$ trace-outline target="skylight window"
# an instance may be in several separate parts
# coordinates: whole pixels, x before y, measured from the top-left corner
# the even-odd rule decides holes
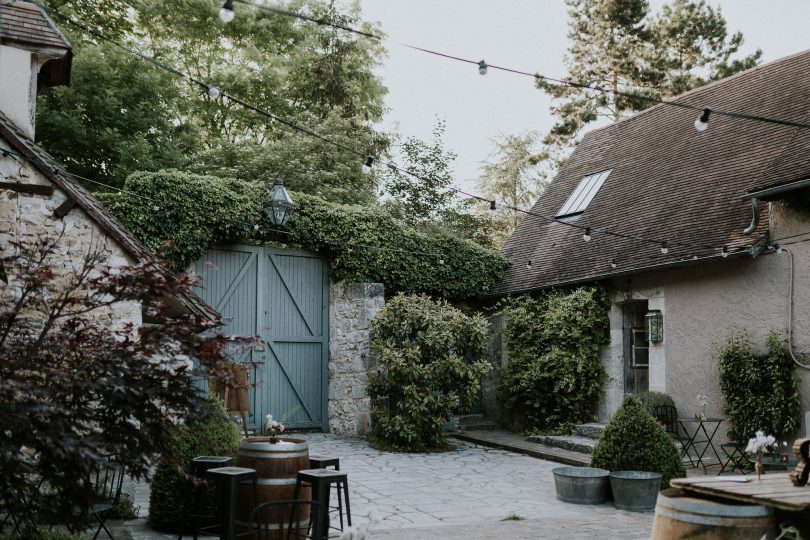
[[[582,180],[557,213],[557,217],[561,217],[580,214],[585,210],[611,172],[613,170],[608,170],[586,176]]]

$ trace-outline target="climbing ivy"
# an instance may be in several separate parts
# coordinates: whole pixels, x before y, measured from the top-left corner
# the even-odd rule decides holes
[[[166,242],[171,242],[170,254],[176,270],[182,271],[204,254],[211,245],[218,242],[266,243],[279,242],[316,251],[330,261],[333,279],[360,282],[381,282],[392,292],[424,292],[449,298],[466,298],[486,293],[507,268],[508,262],[498,253],[460,238],[438,232],[423,232],[408,226],[377,207],[332,204],[312,195],[293,193],[297,209],[284,234],[279,234],[264,215],[263,208],[267,187],[262,184],[197,175],[176,171],[163,171],[155,173],[135,173],[128,178],[124,188],[127,193],[98,195],[103,203],[150,248],[156,249]]]
[[[538,297],[522,296],[508,299],[504,311],[506,325],[505,336],[509,362],[501,375],[499,395],[502,406],[509,416],[514,428],[556,431],[576,423],[592,420],[595,408],[601,395],[606,378],[606,372],[601,359],[602,348],[608,343],[609,322],[608,317],[609,303],[604,289],[595,286],[565,291],[553,291]]]

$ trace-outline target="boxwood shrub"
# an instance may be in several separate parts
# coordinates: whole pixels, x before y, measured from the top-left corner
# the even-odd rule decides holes
[[[225,455],[235,457],[240,439],[240,433],[237,425],[226,416],[224,405],[217,396],[210,394],[205,399],[206,414],[194,422],[178,426],[171,444],[165,451],[152,479],[149,503],[149,525],[159,531],[178,533],[184,514],[184,505],[192,501],[195,487],[189,476],[188,464],[195,457],[203,455]],[[214,488],[211,487],[207,497],[212,501]]]
[[[657,420],[664,420],[658,417],[655,412],[656,407],[665,406],[669,406],[675,409],[675,403],[671,396],[665,393],[653,391],[646,391],[634,395]]]
[[[611,471],[623,471],[630,470],[637,471],[660,472],[663,477],[663,487],[668,487],[670,479],[685,477],[685,471],[680,454],[673,441],[660,424],[635,397],[627,396],[619,409],[606,426],[593,451],[591,465]]]

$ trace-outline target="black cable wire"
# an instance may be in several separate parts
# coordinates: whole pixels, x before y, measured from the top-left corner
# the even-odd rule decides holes
[[[503,204],[504,208],[580,230],[588,228],[605,235],[652,244],[685,247],[693,249],[710,249],[715,250],[721,248],[702,245],[648,238],[638,235],[632,235],[613,231],[605,227],[588,227],[556,218],[547,216],[531,211]],[[43,8],[55,17],[81,29],[97,38],[107,42],[181,78],[207,90],[211,86],[206,83],[182,72],[154,58],[139,52],[114,40],[78,21],[47,8]],[[261,108],[220,90],[220,95],[238,104],[244,108],[276,121],[289,128],[304,133],[359,157],[364,160],[368,157],[366,153],[337,142],[293,121],[280,117]],[[421,175],[389,161],[379,160],[390,169],[423,181],[429,180]],[[484,202],[491,203],[491,199],[472,194],[457,188],[450,188],[450,191]],[[687,108],[694,108],[690,106],[677,104]]]
[[[584,83],[556,78],[499,65],[485,63],[486,67],[510,73],[524,76],[561,86],[605,93],[628,99],[645,101],[649,103],[666,105],[705,113],[707,111],[712,114],[745,120],[762,122],[804,129],[810,129],[810,124],[778,118],[747,114],[704,106],[691,105],[642,94],[602,87]],[[287,10],[254,3],[249,0],[234,0],[240,3],[262,10],[315,23],[319,25],[328,26],[382,42],[385,38],[381,36],[329,21],[306,16]],[[394,42],[402,46],[432,55],[478,66],[482,62],[445,53],[405,43]]]

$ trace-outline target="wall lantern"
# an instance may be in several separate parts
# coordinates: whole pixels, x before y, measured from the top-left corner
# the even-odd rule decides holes
[[[663,316],[661,310],[651,310],[645,316],[645,329],[647,342],[659,342],[663,340]]]
[[[276,226],[284,226],[287,222],[292,214],[295,210],[295,205],[291,197],[285,188],[281,177],[277,177],[270,191],[270,199],[264,209],[269,220]]]

